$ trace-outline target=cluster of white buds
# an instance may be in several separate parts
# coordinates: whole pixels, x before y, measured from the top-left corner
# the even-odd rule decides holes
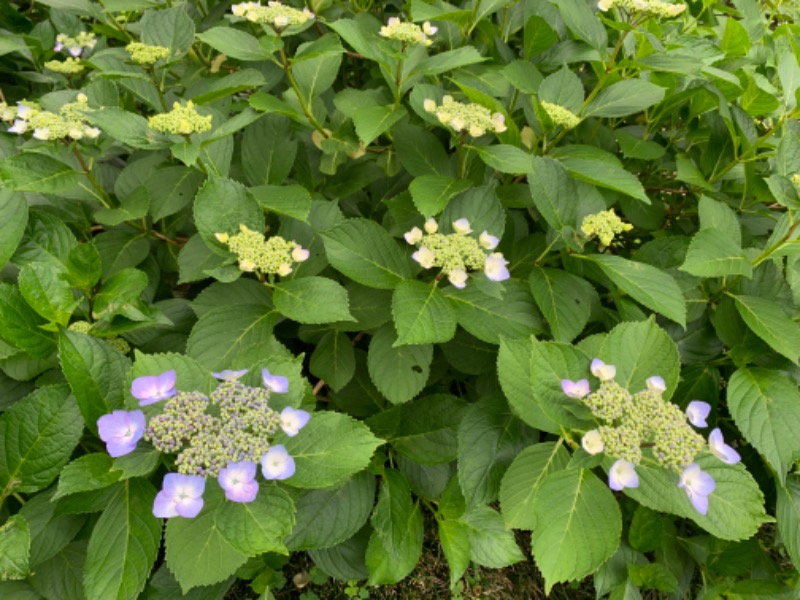
[[[421,27],[415,23],[402,21],[397,17],[388,18],[387,25],[381,27],[378,35],[407,44],[419,43],[429,47],[433,42],[428,38],[437,32],[438,28],[425,21]]]
[[[477,239],[469,235],[472,231],[468,220],[464,218],[452,222],[453,234],[443,234],[438,232],[439,226],[435,219],[429,218],[424,225],[424,232],[416,226],[404,234],[405,242],[419,247],[411,257],[425,269],[440,267],[443,273],[447,275],[451,284],[458,288],[464,288],[470,271],[483,270],[489,280],[502,282],[510,277],[507,267],[508,262],[500,252],[485,252],[494,250],[499,243],[499,239],[484,230]]]
[[[89,126],[85,121],[85,113],[92,111],[88,106],[88,99],[85,94],[79,93],[75,102],[63,105],[58,113],[42,110],[36,103],[25,101],[18,102],[16,108],[0,102],[0,120],[13,123],[6,131],[20,135],[32,131],[32,137],[43,141],[70,138],[76,140],[84,138],[93,139],[98,137],[101,131],[97,128]]]
[[[277,30],[281,30],[289,26],[299,26],[316,17],[308,8],[300,10],[284,5],[277,1],[269,1],[266,7],[259,2],[244,2],[232,5],[231,10],[233,15],[256,23],[267,24]]]
[[[677,16],[684,12],[687,7],[683,4],[673,4],[659,0],[600,0],[597,5],[600,10],[605,12],[616,6],[629,12],[648,17],[672,18]]]
[[[441,123],[450,127],[457,132],[466,131],[473,137],[478,137],[483,135],[488,131],[499,133],[506,131],[505,116],[499,112],[493,113],[484,106],[472,103],[466,104],[455,101],[451,95],[445,95],[442,100],[442,104],[438,106],[434,100],[429,98],[424,101],[423,106],[426,112],[435,113]]]
[[[61,33],[56,36],[56,43],[53,49],[56,53],[66,49],[71,56],[78,58],[86,50],[90,50],[94,48],[97,42],[94,33],[81,31],[77,36],[73,37]]]

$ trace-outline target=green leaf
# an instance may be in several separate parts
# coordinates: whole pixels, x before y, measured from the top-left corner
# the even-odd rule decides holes
[[[746,277],[752,277],[752,265],[739,245],[730,237],[729,233],[720,229],[713,229],[709,228],[700,230],[693,238],[688,250],[685,261],[679,269],[686,272],[699,277],[722,277],[732,275],[742,275]]]
[[[590,255],[586,257],[597,264],[606,276],[625,293],[648,308],[657,312],[685,327],[686,319],[686,303],[680,288],[674,278],[666,272],[646,264],[622,258],[618,256],[605,254],[606,255]]]
[[[105,488],[115,483],[120,479],[121,473],[111,470],[114,460],[107,453],[94,453],[81,456],[65,466],[59,477],[57,492],[53,495],[53,500],[75,493]]]
[[[458,435],[458,477],[461,489],[468,506],[474,506],[488,503],[497,499],[503,475],[518,453],[533,440],[533,432],[512,413],[503,399],[495,396],[481,400],[468,408],[459,426]]]
[[[603,53],[607,52],[607,36],[605,28],[600,20],[594,13],[587,3],[580,0],[560,0],[554,3],[558,9],[565,24],[577,38],[586,42],[593,48]]]
[[[411,278],[410,260],[398,246],[396,241],[377,223],[364,219],[350,219],[321,234],[328,259],[333,267],[346,276],[363,285],[383,289],[393,289],[404,279]]]
[[[309,369],[312,374],[321,379],[334,391],[339,391],[351,380],[355,372],[355,359],[353,344],[348,336],[342,332],[330,331],[319,340],[310,358]]]
[[[349,298],[347,292],[343,286],[334,280],[323,277],[313,276],[288,280],[275,284],[274,288],[273,301],[277,310],[283,315],[297,322],[309,324],[330,323],[340,321],[355,321],[349,311]]]
[[[445,393],[420,398],[402,405],[391,408],[369,418],[367,423],[373,432],[386,440],[400,454],[421,465],[433,465],[449,463],[456,459],[458,450],[457,433],[458,427],[467,406],[463,401]]]
[[[558,35],[555,31],[545,19],[537,15],[532,15],[527,20],[524,27],[524,44],[525,58],[528,59],[549,49],[558,41]]]
[[[50,385],[38,389],[15,404],[0,416],[0,437],[4,442],[0,449],[0,487],[26,493],[33,492],[46,488],[60,472],[77,445],[83,430],[83,423],[78,408],[66,385]]]
[[[455,335],[456,327],[455,311],[439,289],[437,283],[429,284],[413,280],[402,281],[395,289],[392,300],[392,314],[398,334],[396,345],[443,343],[449,341]]]
[[[528,176],[528,183],[534,205],[548,224],[557,231],[563,232],[566,227],[573,228],[577,220],[577,213],[576,204],[574,200],[577,194],[575,183],[569,175],[566,169],[559,162],[547,157],[534,157],[533,162],[533,167]]]
[[[13,255],[24,233],[28,219],[28,206],[23,195],[7,189],[0,189],[0,269],[4,266]]]
[[[470,146],[479,156],[484,163],[491,168],[503,173],[514,174],[527,173],[533,170],[533,165],[534,157],[516,146],[501,144],[484,147],[480,147]]]
[[[800,451],[800,439],[794,433],[800,429],[800,393],[794,383],[779,372],[761,368],[740,368],[731,377],[728,388],[727,399],[731,414],[744,437],[757,449],[776,472],[782,484],[786,482],[786,475]]]
[[[308,59],[293,63],[292,70],[298,86],[307,102],[312,100],[330,88],[336,80],[343,55],[339,52],[330,52]]]
[[[561,69],[547,76],[541,83],[538,90],[539,100],[562,106],[575,114],[579,113],[584,101],[584,92],[582,82],[575,73],[565,65]]]
[[[268,114],[245,128],[242,138],[241,150],[242,154],[242,166],[247,180],[253,185],[279,185],[284,184],[294,164],[297,155],[298,145],[296,141],[292,139],[291,126],[291,120],[285,116],[277,114]],[[260,201],[264,197],[265,193],[255,193],[255,198]]]
[[[312,489],[322,488],[339,484],[366,467],[370,463],[374,450],[384,442],[375,437],[364,424],[344,414],[325,411],[321,413],[314,413],[309,422],[298,435],[285,441],[285,446],[289,454],[294,458],[296,466],[296,474],[285,482],[294,487]]]
[[[437,137],[432,133],[417,126],[402,124],[393,128],[394,144],[398,159],[404,168],[414,177],[429,175],[449,176],[453,174],[448,156]]]
[[[95,525],[90,539],[84,571],[85,590],[87,600],[127,599],[135,600],[144,588],[159,550],[161,539],[161,521],[152,515],[152,506],[157,492],[150,482],[141,479],[131,479],[125,481]]]
[[[335,489],[304,490],[295,501],[297,509],[297,522],[285,544],[293,551],[315,549],[330,548],[346,541],[358,532],[366,522],[373,509],[375,497],[375,476],[367,472],[360,472]]]
[[[29,563],[31,539],[30,529],[26,520],[21,514],[10,515],[6,522],[0,528],[0,581],[24,579],[31,573]],[[2,586],[0,592],[3,592]]]
[[[253,231],[262,232],[264,228],[264,222],[263,211],[256,201],[247,194],[244,186],[233,180],[220,177],[210,177],[197,193],[194,204],[194,217],[197,228],[204,241],[213,249],[217,249],[218,253],[227,254],[226,250],[215,238],[215,233],[226,233],[233,235],[240,231],[240,226],[244,225]]]
[[[419,65],[412,70],[412,74],[431,75],[437,75],[452,70],[487,60],[477,49],[468,45],[456,49],[440,52],[421,61]]]
[[[443,210],[451,199],[469,189],[472,185],[469,181],[436,175],[423,175],[414,178],[409,187],[412,199],[416,208],[426,219],[434,216]]]
[[[393,404],[399,404],[412,399],[422,390],[428,379],[430,366],[433,356],[433,347],[429,344],[424,345],[396,346],[397,337],[392,326],[388,325],[378,330],[371,340],[368,353],[368,369],[370,377],[380,392]]]
[[[264,356],[264,347],[273,340],[272,331],[276,313],[265,305],[248,305],[221,306],[211,310],[202,316],[194,326],[187,342],[186,353],[210,371],[245,368],[251,366]]]
[[[688,518],[716,537],[727,540],[743,540],[752,536],[762,523],[770,521],[764,510],[764,498],[756,482],[742,464],[728,465],[708,453],[697,457],[696,463],[716,481],[716,488],[709,497],[708,515],[702,515],[694,509],[685,491],[677,487],[680,478],[677,474],[649,463],[640,463],[636,468],[640,484],[638,488],[625,488],[624,493],[647,507],[660,512],[664,512]]]
[[[533,506],[542,483],[548,474],[566,469],[570,455],[559,441],[534,444],[525,449],[515,458],[502,479],[499,496],[502,515],[507,528],[533,530],[537,527]]]
[[[580,579],[593,572],[613,555],[620,543],[622,526],[620,509],[611,491],[588,469],[569,469],[556,472],[546,476],[540,487],[534,503],[534,513],[537,525],[532,542],[534,558],[545,579],[547,594],[555,583]]]
[[[149,128],[147,119],[140,115],[113,106],[111,107],[102,107],[87,114],[87,121],[98,128],[111,137],[135,148],[147,150],[154,150],[166,144],[154,141],[152,132]]]
[[[234,549],[248,556],[255,556],[267,552],[289,554],[283,540],[292,530],[295,520],[295,507],[288,493],[279,487],[262,484],[254,501],[248,503],[232,502],[223,502],[217,511],[216,520],[221,534]]]
[[[800,338],[800,326],[791,319],[777,303],[769,299],[755,296],[735,295],[734,298],[738,312],[744,321],[752,331],[768,344],[772,349],[796,363],[800,360],[800,346],[797,342]]]
[[[614,328],[605,338],[598,354],[606,363],[616,365],[616,373],[615,382],[633,392],[646,389],[646,379],[657,374],[662,377],[667,387],[663,397],[668,399],[672,397],[679,381],[680,365],[680,358],[676,344],[668,334],[655,323],[653,319],[645,321],[621,323]]]
[[[634,513],[628,533],[628,540],[632,548],[641,552],[651,552],[656,550],[661,547],[665,540],[666,517],[640,504]]]
[[[362,143],[367,146],[401,120],[408,114],[403,108],[398,109],[392,106],[376,106],[372,107],[365,107],[355,112],[352,117],[356,132]]]
[[[131,380],[143,376],[155,376],[170,370],[176,370],[176,389],[190,391],[195,390],[207,395],[217,388],[218,382],[211,374],[212,368],[206,368],[197,361],[186,355],[174,353],[144,354],[137,349],[135,353],[135,362],[129,376]],[[232,366],[227,368],[235,369],[238,367]]]
[[[469,528],[469,537],[471,549],[471,559],[479,565],[491,568],[502,568],[521,561],[525,560],[525,556],[518,547],[513,531],[507,529],[500,514],[489,506],[476,506],[467,511],[459,520]]]
[[[15,191],[61,194],[75,187],[81,178],[81,174],[68,165],[44,154],[23,153],[13,155],[0,161],[0,180],[6,188]]]
[[[125,380],[131,362],[121,353],[103,340],[81,333],[63,330],[59,338],[59,357],[64,374],[72,390],[86,425],[93,432],[97,432],[97,421],[100,417],[124,406]]]
[[[311,206],[311,195],[304,187],[297,185],[290,185],[280,186],[267,185],[249,188],[249,192],[264,210],[271,211],[302,221],[307,221]]]
[[[259,44],[259,40],[248,33],[227,27],[215,27],[195,35],[199,40],[231,58],[244,61],[259,61],[271,59],[272,52],[268,52]]]
[[[165,47],[171,49],[171,54],[168,60],[172,61],[184,55],[190,48],[194,40],[195,27],[184,6],[177,6],[173,8],[154,10],[147,10],[140,22],[142,34],[141,41],[146,44]]]
[[[700,197],[698,204],[698,210],[701,229],[715,229],[720,230],[728,237],[729,241],[733,241],[736,246],[741,246],[741,227],[736,212],[723,202],[717,201],[704,195]]]
[[[560,161],[570,174],[576,178],[587,182],[591,184],[625,194],[649,205],[650,201],[641,182],[637,176],[623,168],[614,156],[593,147],[577,146],[560,147],[557,153]]]
[[[18,275],[19,290],[29,305],[41,316],[49,321],[64,326],[68,323],[73,309],[77,303],[74,297],[69,284],[62,277],[64,273],[63,269],[50,262],[34,262],[23,266]]]
[[[467,285],[465,289],[447,288],[444,292],[455,308],[458,322],[462,327],[477,338],[490,343],[498,344],[501,337],[516,338],[525,338],[534,333],[542,333],[542,323],[530,293],[525,285],[521,282],[510,280],[503,283],[506,289],[501,298],[486,294],[476,285]]]
[[[588,322],[591,310],[591,298],[597,294],[592,285],[583,279],[562,270],[534,268],[529,276],[530,288],[535,301],[541,310],[550,327],[554,339],[558,341],[570,342],[581,332]]]
[[[409,574],[417,563],[421,555],[423,538],[423,523],[422,514],[417,504],[413,502],[408,484],[403,476],[396,471],[387,469],[383,475],[383,482],[372,518],[372,523],[374,530],[367,549],[366,562],[370,572],[369,585],[395,583]]]
[[[449,567],[451,588],[461,579],[469,565],[471,558],[471,547],[470,536],[471,528],[458,520],[441,519],[437,520],[439,543],[440,543]]]
[[[791,474],[786,477],[784,484],[777,486],[776,519],[779,533],[784,542],[788,554],[795,566],[800,565],[800,537],[798,533],[800,529],[800,477],[796,474]]]
[[[165,537],[167,565],[179,583],[184,593],[194,587],[214,584],[229,577],[246,562],[248,557],[234,548],[226,539],[221,530],[219,516],[224,506],[229,503],[225,498],[219,486],[212,482],[205,488],[203,509],[198,516],[192,519],[174,518],[168,520]]]
[[[654,141],[644,140],[629,133],[623,130],[617,130],[614,133],[623,155],[629,158],[648,160],[656,160],[662,157],[666,153],[666,149],[660,144]]]
[[[618,118],[640,112],[660,102],[665,95],[666,89],[642,79],[627,79],[618,82],[602,90],[586,108],[581,115],[583,118],[596,117]]]

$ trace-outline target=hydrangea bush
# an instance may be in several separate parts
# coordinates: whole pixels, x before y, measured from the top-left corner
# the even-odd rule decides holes
[[[64,600],[223,598],[233,585],[269,599],[293,553],[306,552],[321,571],[340,580],[393,585],[412,573],[422,554],[424,536],[444,554],[454,590],[472,564],[495,569],[524,561],[541,572],[546,587],[587,580],[599,597],[793,598],[800,585],[800,323],[800,123],[800,10],[794,1],[539,0],[230,2],[210,0],[11,0],[0,12],[0,597]]]

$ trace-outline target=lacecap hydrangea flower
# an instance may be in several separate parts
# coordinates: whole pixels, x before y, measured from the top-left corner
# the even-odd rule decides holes
[[[192,518],[202,510],[206,478],[215,478],[229,500],[236,502],[252,502],[258,493],[257,464],[261,464],[262,475],[268,480],[283,480],[292,476],[296,468],[294,459],[283,445],[272,443],[279,430],[293,438],[307,425],[312,415],[306,411],[287,406],[279,413],[268,406],[271,394],[288,392],[288,379],[264,369],[262,373],[263,387],[250,387],[239,381],[248,370],[224,370],[213,374],[221,383],[208,397],[197,391],[190,392],[176,391],[176,377],[174,369],[158,375],[135,378],[131,388],[132,394],[142,405],[157,404],[163,409],[146,423],[143,411],[115,411],[98,419],[98,431],[111,456],[117,457],[131,452],[142,437],[158,451],[177,455],[175,463],[178,472],[167,475],[154,503],[153,512],[157,517],[166,518],[177,516]]]
[[[443,234],[438,232],[439,226],[435,219],[429,218],[424,225],[424,232],[416,226],[403,235],[408,244],[418,246],[418,250],[411,257],[425,269],[439,267],[457,289],[465,287],[470,271],[483,270],[489,280],[502,282],[510,277],[507,267],[508,262],[500,252],[492,252],[499,243],[499,239],[484,230],[477,238],[469,235],[472,231],[469,221],[465,217],[452,222],[453,234]]]
[[[397,17],[390,17],[386,25],[381,27],[379,34],[380,36],[395,40],[407,44],[420,43],[426,46],[430,46],[433,42],[428,37],[433,35],[438,31],[437,27],[433,26],[427,21],[421,26],[411,22],[403,22]]]
[[[299,10],[276,1],[270,1],[265,7],[259,2],[244,2],[232,5],[231,10],[233,15],[244,18],[249,21],[268,25],[279,31],[289,26],[299,26],[316,17],[308,8]]]
[[[691,401],[684,414],[679,408],[662,397],[667,388],[665,381],[658,375],[647,379],[645,389],[633,394],[615,381],[616,367],[597,358],[592,361],[590,371],[600,382],[598,389],[592,393],[588,380],[571,381],[566,379],[562,381],[562,389],[567,396],[579,400],[587,406],[602,424],[584,434],[580,444],[586,452],[593,455],[603,453],[616,459],[609,471],[608,485],[615,490],[638,487],[639,479],[635,469],[643,457],[643,449],[658,463],[680,475],[679,487],[685,490],[694,508],[703,515],[708,511],[708,498],[715,486],[713,478],[701,470],[695,461],[697,455],[706,448],[726,464],[739,463],[740,455],[724,441],[720,429],[713,430],[707,442],[692,429],[692,425],[705,427],[711,406],[701,401]]]
[[[442,100],[442,104],[437,106],[434,99],[426,99],[423,104],[423,108],[428,112],[435,113],[440,122],[458,132],[467,131],[472,137],[479,137],[490,131],[497,133],[506,132],[505,116],[499,112],[493,113],[487,108],[481,105],[473,103],[466,104],[455,101],[451,95],[445,95]]]
[[[685,11],[686,7],[684,4],[674,4],[657,0],[600,0],[597,5],[600,10],[605,12],[616,6],[630,13],[648,17],[671,18],[678,16]]]
[[[597,236],[602,246],[606,247],[611,245],[615,235],[632,230],[633,226],[623,221],[618,217],[613,209],[609,209],[595,214],[588,215],[582,220],[581,230],[587,237]]]
[[[95,34],[90,32],[81,31],[77,35],[73,37],[63,33],[59,33],[56,37],[56,43],[53,49],[55,53],[66,49],[69,54],[76,58],[80,56],[86,50],[90,50],[94,48],[97,42],[95,38]]]
[[[67,75],[72,75],[81,73],[85,68],[81,61],[72,57],[68,57],[63,61],[53,60],[44,62],[44,67],[54,72]]]
[[[166,47],[149,45],[139,42],[131,42],[124,48],[131,56],[131,60],[136,63],[143,65],[154,65],[158,60],[167,59],[170,55],[170,49]]]
[[[554,125],[561,126],[567,129],[571,129],[577,126],[582,120],[576,115],[563,106],[544,101],[540,101],[539,104],[551,120]]]
[[[310,252],[294,241],[288,241],[280,236],[272,236],[266,240],[262,233],[254,231],[241,224],[239,233],[232,235],[225,233],[218,233],[214,235],[218,241],[228,246],[229,250],[237,256],[239,267],[242,271],[286,276],[293,271],[293,264],[306,261],[310,256]]]
[[[151,129],[163,133],[184,135],[185,136],[195,133],[202,133],[212,128],[212,115],[203,116],[198,113],[191,100],[182,105],[180,102],[173,102],[173,110],[148,117],[148,125]]]
[[[76,140],[84,138],[93,139],[99,136],[100,130],[87,124],[85,120],[87,115],[91,110],[88,105],[88,97],[84,94],[78,93],[75,102],[64,104],[57,113],[41,110],[40,106],[34,102],[24,101],[18,102],[16,107],[9,106],[4,103],[0,104],[0,118],[6,122],[14,122],[6,131],[20,135],[31,132],[33,138],[44,141],[70,138]]]

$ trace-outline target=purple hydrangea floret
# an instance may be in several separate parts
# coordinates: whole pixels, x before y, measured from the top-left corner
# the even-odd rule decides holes
[[[295,461],[288,453],[286,449],[283,445],[275,445],[270,448],[261,458],[262,473],[266,480],[283,480],[292,476],[295,472]]]
[[[740,462],[741,458],[738,452],[729,445],[725,443],[720,428],[715,428],[709,435],[708,443],[710,451],[721,460],[727,464],[735,464]]]
[[[203,495],[205,487],[205,478],[199,475],[185,475],[177,473],[169,473],[164,477],[162,490],[157,494],[154,502],[153,513],[157,518],[169,518],[177,516],[188,518],[193,518],[197,516],[203,507]]]
[[[133,451],[144,433],[146,423],[144,413],[139,410],[132,411],[116,410],[109,414],[101,416],[97,422],[99,437],[105,442],[109,455],[116,458],[127,454]]]
[[[157,376],[144,376],[134,379],[131,386],[131,392],[134,397],[140,401],[138,405],[143,406],[152,404],[175,395],[176,374],[175,370],[169,370]]]
[[[270,374],[269,370],[263,367],[262,372],[262,377],[264,386],[274,393],[284,394],[288,392],[289,383],[287,378],[283,376],[275,375]]]
[[[282,411],[280,415],[281,421],[281,428],[289,437],[293,437],[297,435],[300,430],[308,423],[311,415],[306,411],[297,409],[287,406]]]
[[[259,489],[259,483],[255,480],[257,465],[253,462],[245,461],[229,463],[227,467],[220,470],[218,477],[218,481],[220,485],[225,492],[226,498],[232,501],[244,503],[251,502],[255,499]]]
[[[561,383],[563,392],[569,397],[579,399],[583,398],[590,393],[590,385],[588,379],[583,379],[576,381],[572,381],[564,378]]]

